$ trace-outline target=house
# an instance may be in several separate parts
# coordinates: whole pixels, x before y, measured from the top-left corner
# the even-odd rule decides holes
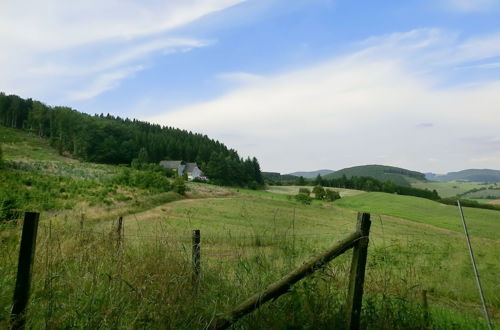
[[[179,176],[186,174],[189,180],[198,179],[205,180],[207,179],[203,176],[203,172],[200,170],[195,162],[191,163],[187,163],[183,161],[167,161],[165,160],[160,162],[160,166],[170,169],[174,172]]]
[[[169,161],[163,160],[165,161],[160,161],[159,165],[164,167],[164,168],[172,170],[175,173],[179,176],[182,176],[184,173],[184,171],[186,164],[184,161]]]

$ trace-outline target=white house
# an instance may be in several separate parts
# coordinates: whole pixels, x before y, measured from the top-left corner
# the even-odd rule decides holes
[[[165,160],[160,162],[160,165],[175,172],[179,176],[186,174],[189,180],[200,179],[207,179],[203,176],[203,172],[199,168],[195,162],[191,163],[187,163],[183,161],[167,161]]]

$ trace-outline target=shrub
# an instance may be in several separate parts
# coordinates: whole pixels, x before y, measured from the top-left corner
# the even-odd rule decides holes
[[[313,188],[313,192],[315,196],[315,198],[319,200],[323,200],[325,198],[326,194],[325,190],[322,186],[318,185]]]
[[[311,191],[307,188],[299,188],[299,194],[302,193],[302,194],[306,194],[308,196],[310,195]]]
[[[325,199],[332,202],[336,200],[341,198],[340,194],[336,191],[328,189],[326,192]]]
[[[309,195],[309,194],[304,193],[300,193],[296,195],[295,194],[295,199],[299,202],[306,205],[310,205],[312,203],[312,199]]]
[[[174,181],[172,188],[173,191],[181,195],[184,195],[187,190],[187,187],[183,178],[184,177],[177,177]]]

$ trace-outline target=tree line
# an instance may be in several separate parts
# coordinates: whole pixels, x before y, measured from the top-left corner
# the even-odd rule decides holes
[[[51,145],[62,154],[69,154],[76,158],[90,162],[113,164],[130,164],[134,158],[138,158],[139,152],[143,147],[146,151],[148,163],[157,163],[162,160],[183,160],[189,162],[197,162],[199,167],[216,183],[230,185],[262,185],[263,181],[257,158],[242,159],[234,149],[230,149],[220,142],[201,134],[175,128],[107,114],[93,115],[82,113],[68,107],[58,106],[53,107],[32,99],[24,99],[16,95],[8,95],[0,92],[0,124],[7,127],[21,129],[49,139]]]
[[[425,198],[433,200],[440,200],[440,197],[436,190],[423,189],[405,186],[397,184],[391,181],[381,181],[372,177],[364,176],[353,176],[348,178],[344,175],[338,178],[323,178],[320,174],[314,179],[306,179],[302,176],[292,181],[281,181],[275,182],[271,180],[267,180],[268,184],[284,185],[289,184],[301,186],[307,185],[316,186],[341,188],[352,189],[375,192],[379,192],[394,193]]]

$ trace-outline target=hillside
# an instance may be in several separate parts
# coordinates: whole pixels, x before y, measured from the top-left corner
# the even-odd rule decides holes
[[[334,173],[335,171],[327,169],[320,169],[322,170],[310,171],[301,171],[290,173],[288,174],[294,176],[299,177],[301,176],[307,179],[312,179],[316,178],[318,174],[324,177],[325,176],[329,174]]]
[[[294,181],[298,179],[299,177],[287,174],[281,174],[277,172],[262,172],[262,174],[263,178],[277,182],[292,181]]]
[[[412,182],[419,181],[426,181],[425,176],[423,173],[418,172],[396,167],[380,165],[365,165],[361,166],[358,166],[342,169],[324,177],[327,178],[339,178],[345,175],[348,178],[355,176],[373,177],[381,181],[391,181],[399,185],[410,186]]]
[[[204,329],[215,311],[223,312],[280,278],[354,229],[357,209],[366,209],[373,212],[364,301],[372,307],[363,310],[363,319],[375,328],[405,329],[420,326],[420,293],[423,286],[430,290],[432,328],[480,328],[482,324],[476,288],[468,273],[468,256],[463,250],[463,238],[456,223],[454,208],[418,198],[340,189],[342,199],[334,203],[319,201],[310,205],[299,204],[291,197],[299,187],[275,187],[270,191],[225,188],[199,183],[189,184],[190,190],[183,197],[170,187],[147,186],[147,172],[114,165],[88,163],[61,155],[50,145],[48,140],[20,130],[0,127],[0,139],[8,166],[0,171],[0,189],[19,192],[24,200],[17,208],[41,211],[39,238],[41,246],[35,257],[37,269],[33,277],[32,303],[28,315],[28,328],[43,328],[48,323],[53,328],[95,328],[118,325],[128,328],[162,328],[166,319],[175,328]],[[306,322],[313,328],[324,328],[325,324],[341,327],[343,314],[342,309],[348,277],[350,253],[333,260],[331,265],[293,287],[290,292],[239,321],[238,328],[249,329],[287,328]],[[485,289],[496,312],[500,303],[494,296],[496,274],[499,212],[466,209]],[[20,226],[2,226],[0,257],[6,263],[0,269],[0,291],[6,293],[0,301],[0,328],[6,328],[15,280],[16,258],[12,257],[20,236]],[[202,232],[202,275],[199,284],[203,290],[193,290],[191,263],[191,232],[196,228]],[[124,233],[119,245],[110,233],[118,216],[123,216]],[[167,180],[173,187],[173,180],[154,176],[153,184]],[[126,173],[137,180],[121,180]],[[290,320],[289,315],[298,315],[298,320]]]
[[[130,164],[141,155],[142,162],[157,163],[162,160],[182,160],[188,162],[197,162],[205,174],[217,184],[226,185],[256,185],[263,184],[260,167],[256,158],[241,159],[236,150],[230,149],[221,142],[211,139],[207,136],[175,128],[109,115],[88,115],[67,107],[57,106],[53,107],[34,100],[21,98],[15,95],[6,95],[0,92],[0,125],[24,131],[43,138],[62,155],[70,155],[74,158],[88,162],[110,164]]]
[[[434,175],[431,180],[442,181],[462,181],[475,182],[500,183],[500,170],[486,169],[469,169],[456,172],[450,172],[444,175]]]

